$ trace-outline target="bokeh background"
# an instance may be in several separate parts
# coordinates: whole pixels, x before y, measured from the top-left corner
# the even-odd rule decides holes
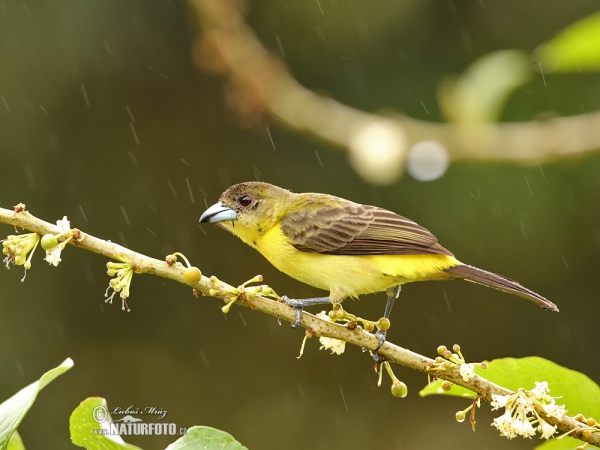
[[[256,252],[217,227],[197,225],[200,214],[232,183],[258,179],[298,191],[325,192],[394,210],[429,228],[460,260],[516,279],[555,302],[562,312],[553,315],[513,296],[462,281],[406,285],[392,317],[389,341],[432,357],[438,345],[460,343],[468,360],[539,355],[600,380],[598,306],[600,251],[600,156],[539,165],[452,164],[443,177],[427,184],[406,176],[393,185],[374,188],[353,172],[344,153],[271,122],[245,129],[226,104],[222,78],[197,71],[190,53],[197,29],[185,3],[170,1],[4,0],[0,2],[0,207],[9,208],[22,201],[33,215],[53,222],[66,215],[75,227],[157,258],[180,250],[207,275],[214,274],[235,286],[259,273],[278,293],[300,298],[323,294],[276,271]],[[216,299],[193,297],[189,288],[146,275],[134,276],[129,313],[121,311],[120,303],[104,304],[107,259],[69,246],[58,269],[46,265],[39,249],[24,284],[22,266],[0,271],[0,400],[8,397],[69,356],[75,360],[74,368],[44,389],[19,429],[28,449],[71,448],[67,421],[72,410],[88,396],[104,396],[111,407],[155,407],[169,411],[164,421],[183,427],[206,425],[226,430],[251,449],[434,448],[531,449],[537,440],[507,441],[488,425],[494,416],[485,407],[478,412],[476,433],[453,418],[468,402],[453,398],[418,398],[427,377],[398,367],[395,373],[410,387],[407,399],[392,398],[387,378],[379,389],[371,358],[354,347],[337,357],[318,350],[318,340],[309,340],[303,359],[296,359],[304,333],[270,317],[236,305],[224,316]],[[248,21],[267,48],[280,55],[301,84],[365,111],[392,109],[419,119],[440,120],[435,91],[442,80],[490,51],[515,48],[531,52],[567,24],[598,9],[597,1],[484,0],[470,1],[283,1],[249,2]],[[567,115],[596,110],[600,105],[600,78],[595,74],[537,77],[511,97],[502,120],[522,121],[545,115]],[[386,300],[381,293],[344,305],[362,317],[380,318]],[[163,449],[174,437],[130,437],[128,441],[147,449]],[[2,226],[4,235],[14,233],[10,226]]]

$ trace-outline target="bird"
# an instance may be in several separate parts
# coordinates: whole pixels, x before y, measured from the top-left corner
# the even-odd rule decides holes
[[[462,263],[449,251],[441,246],[430,231],[407,218],[380,207],[356,203],[333,195],[317,193],[295,193],[280,187],[263,182],[252,181],[232,185],[221,195],[218,202],[206,210],[200,217],[200,223],[216,223],[258,251],[276,268],[299,281],[329,292],[329,296],[306,299],[290,299],[283,297],[286,303],[296,308],[295,327],[301,324],[302,307],[314,304],[339,304],[347,297],[356,298],[360,295],[384,291],[388,294],[384,317],[389,318],[394,300],[403,284],[417,281],[462,279],[517,295],[547,310],[558,311],[557,306],[549,300],[506,277]],[[385,340],[385,330],[378,330],[379,348]]]

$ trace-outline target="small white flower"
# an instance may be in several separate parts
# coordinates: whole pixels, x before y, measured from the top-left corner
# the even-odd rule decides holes
[[[512,425],[518,435],[522,435],[524,437],[530,438],[535,435],[536,431],[531,424],[528,418],[523,414],[521,417],[514,420]]]
[[[320,348],[321,350],[324,349],[329,350],[330,348],[332,354],[336,354],[341,355],[345,350],[345,346],[346,342],[338,339],[326,337],[320,337],[319,340],[322,345]]]
[[[472,364],[462,363],[459,368],[459,373],[463,380],[463,381],[467,382],[474,377],[475,373],[474,372],[474,365]]]
[[[60,245],[51,250],[52,251],[46,251],[46,256],[44,259],[50,264],[55,266],[56,267],[61,262],[61,258],[60,257],[62,249]]]
[[[493,410],[499,409],[505,407],[509,398],[510,398],[510,395],[502,395],[492,394],[492,399],[491,405]]]
[[[513,419],[510,411],[506,410],[504,414],[499,417],[494,419],[492,425],[496,427],[500,432],[501,435],[506,437],[510,439],[514,438],[516,435],[512,427]]]
[[[561,421],[566,413],[565,405],[557,405],[554,399],[551,399],[551,403],[542,406],[547,415],[547,416],[556,418]]]
[[[56,222],[59,229],[59,234],[66,233],[70,231],[71,230],[70,223],[66,216],[64,216],[62,220],[59,220]]]
[[[345,350],[345,346],[346,342],[338,339],[326,337],[320,337],[319,342],[323,345],[319,348],[321,349],[331,350],[332,354],[336,354],[341,355]],[[324,320],[330,322],[334,322],[328,315],[325,311],[323,311],[315,315]]]
[[[540,419],[540,423],[538,429],[541,433],[541,438],[548,439],[553,436],[556,432],[556,427],[553,426],[549,424],[545,421]]]
[[[550,390],[548,387],[548,383],[545,381],[541,382],[535,382],[536,387],[530,391],[534,396],[536,399],[541,400],[549,400],[549,396],[547,395]]]

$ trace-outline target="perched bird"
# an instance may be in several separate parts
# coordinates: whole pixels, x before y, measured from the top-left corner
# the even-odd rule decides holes
[[[454,255],[439,244],[431,232],[412,221],[393,212],[374,206],[364,205],[331,195],[315,193],[294,193],[279,187],[261,182],[247,182],[233,185],[221,195],[219,202],[207,209],[200,218],[200,222],[216,222],[256,249],[276,268],[294,278],[312,286],[329,291],[329,297],[299,300],[286,299],[289,304],[298,308],[317,303],[340,303],[346,298],[387,290],[388,300],[385,317],[389,317],[392,305],[402,284],[417,281],[463,279],[514,294],[531,301],[543,308],[558,312],[556,305],[540,295],[505,277],[461,263]],[[301,310],[297,308],[296,325],[301,322]]]

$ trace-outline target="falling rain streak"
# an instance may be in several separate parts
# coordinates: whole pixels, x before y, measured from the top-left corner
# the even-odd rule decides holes
[[[87,217],[81,205],[78,205],[78,206],[83,217],[85,221],[88,221]]]
[[[120,209],[122,213],[124,218],[127,225],[130,225],[130,222],[125,210],[124,206],[121,203],[120,208]]]
[[[318,153],[316,150],[314,152],[317,159],[321,168],[325,167],[324,166],[319,154]]]
[[[277,43],[281,54],[282,54],[283,58],[286,58],[286,55],[281,41],[279,36],[277,34],[276,39]]]
[[[270,132],[269,127],[266,127],[273,149],[275,149],[275,147],[273,139]]]
[[[525,182],[527,186],[529,192],[532,196],[532,190],[529,182],[527,177],[525,177]]]
[[[186,183],[190,197],[191,203],[194,204],[195,202],[192,190],[189,179],[188,177],[185,178],[186,182]]]
[[[348,411],[348,407],[346,401],[344,393],[341,384],[340,387],[340,392],[342,397],[342,401],[343,400],[346,411]]]
[[[86,106],[90,107],[90,101],[88,96],[87,91],[84,84],[81,84],[81,89]]]
[[[169,180],[168,179],[167,183],[174,197],[178,197],[178,195],[171,181]]]
[[[139,146],[140,146],[140,141],[139,141],[137,133],[135,129],[133,121],[129,123],[136,145]]]
[[[4,105],[7,111],[7,112],[11,112],[10,111],[9,107],[4,97],[2,95],[0,98],[1,98]]]

